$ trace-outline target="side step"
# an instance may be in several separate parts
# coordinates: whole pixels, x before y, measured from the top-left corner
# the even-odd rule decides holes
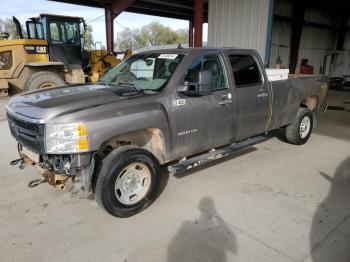
[[[168,172],[175,174],[210,162],[232,154],[260,143],[265,141],[269,139],[268,137],[264,136],[257,136],[255,137],[246,139],[238,143],[235,143],[223,148],[207,153],[179,162],[168,167]]]

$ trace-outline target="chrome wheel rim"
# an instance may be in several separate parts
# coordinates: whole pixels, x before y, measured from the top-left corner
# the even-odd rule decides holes
[[[151,173],[149,169],[145,164],[136,162],[128,165],[120,172],[115,183],[115,195],[118,200],[125,205],[132,205],[137,203],[143,199],[149,191],[151,183]]]
[[[300,135],[300,137],[304,139],[305,138],[306,138],[310,131],[311,125],[311,121],[309,116],[304,116],[301,122],[299,131]]]

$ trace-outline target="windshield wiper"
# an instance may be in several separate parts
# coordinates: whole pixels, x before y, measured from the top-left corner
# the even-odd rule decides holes
[[[108,87],[109,87],[109,83],[106,81],[104,80],[100,80],[95,83],[96,84],[103,84]]]
[[[118,82],[114,85],[118,85],[130,87],[134,88],[135,90],[139,92],[143,92],[143,89],[142,89],[135,84],[136,83],[124,82]]]

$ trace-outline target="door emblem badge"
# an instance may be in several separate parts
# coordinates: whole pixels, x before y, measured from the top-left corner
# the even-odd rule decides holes
[[[180,99],[176,100],[173,100],[172,103],[173,107],[176,107],[186,105],[186,100],[184,99]]]

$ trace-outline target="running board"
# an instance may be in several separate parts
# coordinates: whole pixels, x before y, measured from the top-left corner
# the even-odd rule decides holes
[[[257,137],[249,138],[237,143],[232,144],[226,147],[218,149],[214,151],[207,153],[179,162],[168,167],[168,172],[175,174],[199,166],[232,154],[250,147],[265,141],[269,139],[268,137],[264,136],[255,136]]]

